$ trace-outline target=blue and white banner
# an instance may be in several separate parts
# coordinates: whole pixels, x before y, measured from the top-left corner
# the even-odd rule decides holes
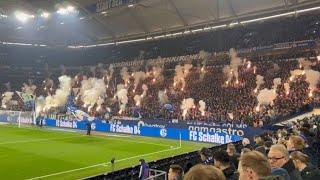
[[[20,117],[20,123],[28,124],[32,124],[33,122],[33,114],[32,112],[28,112],[10,111],[6,111],[0,110],[0,122],[18,123],[19,123],[19,115]]]
[[[227,143],[241,140],[242,138],[238,136],[225,134],[225,133],[204,132],[196,131],[191,131],[183,129],[162,128],[154,127],[150,127],[134,125],[115,124],[97,123],[92,123],[91,126],[92,130],[106,132],[116,133],[120,133],[134,135],[146,136],[162,138],[179,139],[189,141],[201,142],[219,144],[223,144]],[[84,122],[75,121],[61,120],[46,119],[43,121],[43,125],[48,126],[68,128],[87,130],[85,125]]]

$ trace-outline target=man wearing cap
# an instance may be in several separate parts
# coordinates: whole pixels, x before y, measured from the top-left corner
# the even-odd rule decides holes
[[[213,161],[212,154],[211,150],[207,149],[209,148],[203,147],[199,152],[201,160],[202,160],[203,164],[208,165],[213,165]]]

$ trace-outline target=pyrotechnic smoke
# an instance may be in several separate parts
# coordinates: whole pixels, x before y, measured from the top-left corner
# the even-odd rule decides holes
[[[6,88],[7,91],[11,91],[11,86],[10,82],[9,82],[5,84]]]
[[[231,80],[233,76],[232,73],[232,71],[229,65],[228,65],[223,68],[223,72],[227,78],[227,83],[225,84],[228,84]]]
[[[91,72],[93,77],[96,77],[96,67],[92,66],[91,68],[90,66],[90,72]]]
[[[127,67],[123,67],[120,72],[120,74],[125,84],[127,84],[129,80],[130,76],[128,73],[128,68]]]
[[[178,65],[175,67],[174,85],[174,87],[178,85],[180,82],[182,85],[181,91],[182,90],[184,90],[185,86],[185,78],[189,73],[189,72],[192,67],[192,65],[190,64],[185,64],[184,66]]]
[[[104,97],[106,90],[106,86],[103,79],[97,79],[93,78],[91,82],[93,87],[85,91],[83,95],[81,97],[82,101],[83,101],[85,106],[89,105],[89,109],[90,107],[92,108],[97,102],[99,98]]]
[[[304,68],[304,70],[307,70],[311,68],[309,67],[316,65],[316,62],[312,63],[314,62],[309,61],[304,58],[299,58],[298,61],[301,67],[302,65]]]
[[[281,83],[281,78],[276,78],[273,80],[274,86],[273,84],[273,89],[276,90],[277,88]]]
[[[5,92],[2,96],[2,106],[3,108],[7,108],[7,103],[8,105],[11,100],[14,93],[15,92]]]
[[[159,91],[158,94],[159,101],[160,105],[162,105],[168,102],[168,97],[165,92],[166,91]]]
[[[257,67],[255,66],[253,66],[254,74],[256,73],[257,69]]]
[[[59,77],[59,83],[60,81],[59,87],[56,91],[54,95],[53,96],[49,95],[46,98],[46,103],[45,108],[46,110],[51,108],[53,105],[53,107],[57,107],[65,105],[67,102],[69,94],[70,96],[71,86],[71,78],[67,76],[64,75],[64,76]]]
[[[269,105],[273,106],[274,102],[274,101],[277,96],[276,91],[275,93],[273,89],[270,90],[266,88],[262,90],[261,90],[258,95],[257,97],[258,103],[258,105],[256,110],[259,110],[260,105]]]
[[[121,84],[120,84],[117,86],[118,90],[116,94],[116,95],[118,98],[119,103],[120,107],[120,109],[119,114],[120,114],[124,111],[125,111],[127,103],[128,103],[128,99],[127,95],[128,93],[127,89],[122,88],[120,88],[124,86]]]
[[[114,70],[114,68],[112,64],[109,66],[109,72],[108,81],[108,85],[109,83],[109,82],[112,78]]]
[[[86,91],[92,88],[93,84],[93,80],[94,82],[93,78],[86,79],[84,78],[81,83],[80,93],[79,91],[78,96],[83,96]]]
[[[287,96],[289,94],[290,90],[290,84],[288,83],[284,83],[284,88],[286,92]]]
[[[234,76],[235,77],[237,82],[238,82],[238,78],[239,76],[238,71],[238,67],[242,64],[242,60],[238,57],[237,58],[237,53],[235,49],[231,48],[229,51],[229,55],[231,59],[230,66],[232,70],[232,72]]]
[[[65,75],[66,73],[66,69],[64,65],[60,65],[61,75]]]
[[[181,110],[183,110],[183,117],[185,120],[186,115],[188,110],[192,108],[194,105],[194,100],[193,98],[189,98],[187,99],[183,99],[182,103],[181,104]]]
[[[134,91],[137,87],[137,85],[147,77],[147,74],[144,72],[141,71],[133,73],[134,81]]]
[[[43,113],[44,108],[46,104],[45,98],[42,96],[38,97],[36,99],[36,113],[37,117],[42,111]]]
[[[102,98],[100,98],[98,99],[96,105],[97,103],[97,107],[96,109],[98,112],[101,108],[102,103],[103,105],[104,99]],[[109,110],[109,112],[110,112],[110,111]]]
[[[229,118],[229,119],[233,120],[234,118],[234,117],[233,113],[227,113]]]
[[[141,98],[145,97],[148,89],[147,85],[144,84],[142,85],[143,93],[141,96]]]
[[[261,85],[265,83],[264,81],[264,77],[260,75],[257,75],[256,78],[256,85],[257,85],[254,91],[257,92]]]
[[[141,101],[141,97],[139,95],[135,95],[134,97],[135,103],[136,101],[136,106],[140,106]]]
[[[308,95],[312,96],[312,92],[317,89],[317,85],[319,81],[320,77],[320,73],[317,71],[315,71],[311,69],[305,71],[306,76],[306,80],[309,84],[310,94]]]
[[[27,94],[34,94],[34,92],[36,88],[36,86],[34,85],[30,85],[30,86],[24,83],[22,89],[23,92]]]
[[[199,101],[199,107],[200,105],[199,110],[201,113],[203,117],[205,114],[205,109],[206,103],[202,100]]]
[[[153,82],[159,81],[160,78],[159,78],[161,75],[163,69],[160,67],[153,67],[153,75],[154,79],[153,77]]]
[[[211,54],[203,50],[202,49],[199,53],[200,59],[203,59],[202,64],[202,65],[201,71],[205,71],[203,70],[205,69],[207,60],[210,58]]]

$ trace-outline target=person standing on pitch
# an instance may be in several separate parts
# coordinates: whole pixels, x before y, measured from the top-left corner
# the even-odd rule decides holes
[[[87,121],[85,125],[86,125],[87,129],[87,135],[91,135],[91,125],[89,121]]]

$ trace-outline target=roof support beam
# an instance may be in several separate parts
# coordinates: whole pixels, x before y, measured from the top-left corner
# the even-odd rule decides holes
[[[237,15],[233,6],[231,2],[229,1],[231,0],[226,0],[229,6],[229,7],[231,10],[234,17],[237,17]]]
[[[97,22],[103,26],[105,31],[114,38],[116,37],[115,33],[111,30],[107,24],[96,15],[91,13],[92,12],[90,12],[85,8],[81,5],[73,0],[70,2],[73,4],[84,11]]]
[[[180,12],[177,8],[173,1],[172,0],[168,0],[168,1],[172,6],[174,9],[180,20],[183,24],[184,26],[188,26],[187,22],[186,21],[183,17]]]

